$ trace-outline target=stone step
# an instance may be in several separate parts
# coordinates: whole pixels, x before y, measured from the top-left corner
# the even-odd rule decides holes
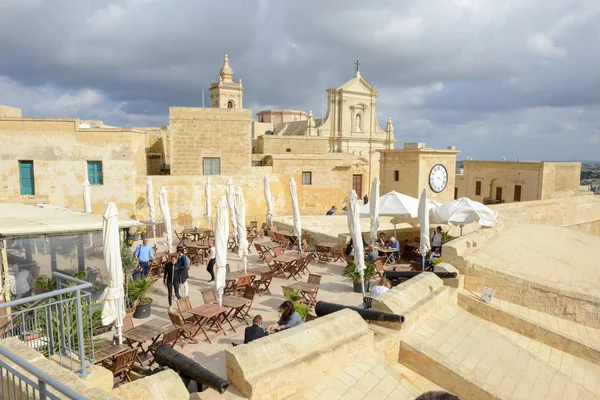
[[[534,310],[493,297],[490,303],[481,302],[477,294],[464,289],[459,292],[458,304],[470,313],[562,351],[566,352],[600,366],[600,330],[596,329]]]
[[[401,344],[399,361],[434,383],[455,393],[462,398],[475,399],[600,399],[599,396],[559,370],[546,363],[530,352],[498,332],[502,328],[467,312],[458,306],[446,305],[426,321]],[[517,340],[530,339],[515,333]]]

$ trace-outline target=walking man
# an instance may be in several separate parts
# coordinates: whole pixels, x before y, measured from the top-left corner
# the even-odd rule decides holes
[[[166,264],[164,272],[163,280],[163,284],[167,287],[168,293],[168,300],[169,308],[172,308],[172,304],[173,290],[177,299],[180,299],[181,297],[179,293],[179,285],[180,281],[179,270],[177,266],[177,258],[174,254],[171,258],[170,262]]]
[[[134,253],[134,257],[135,257],[139,260],[138,265],[138,269],[136,275],[143,275],[143,277],[146,277],[148,273],[150,260],[153,261],[155,257],[153,253],[152,248],[148,243],[148,239],[144,238],[142,244],[138,245]]]
[[[190,264],[190,259],[184,253],[184,249],[182,246],[177,248],[178,257],[176,267],[179,271],[180,283],[182,284],[184,291],[184,296],[187,297],[189,292],[188,279]]]

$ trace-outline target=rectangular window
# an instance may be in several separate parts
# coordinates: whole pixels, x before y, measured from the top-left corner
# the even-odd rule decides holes
[[[302,172],[302,184],[305,185],[311,185],[312,183],[312,172]]]
[[[454,190],[454,198],[455,200],[458,199],[458,187],[455,187]]]
[[[520,202],[521,200],[521,185],[515,185],[514,192],[514,201],[516,202]]]
[[[395,170],[394,173],[394,181],[397,182],[399,181],[399,170]]]
[[[203,158],[203,174],[206,175],[220,175],[220,158]]]
[[[476,185],[475,194],[476,196],[480,196],[481,194],[481,181],[476,181]]]
[[[102,161],[87,161],[88,175],[88,180],[91,185],[103,185],[103,174]]]
[[[34,170],[33,161],[19,161],[19,170],[20,192],[21,195],[35,195],[35,189]]]

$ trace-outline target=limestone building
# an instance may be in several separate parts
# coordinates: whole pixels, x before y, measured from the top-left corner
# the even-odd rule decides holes
[[[541,200],[576,196],[580,194],[579,184],[581,169],[581,162],[505,161],[485,161],[465,160],[463,170],[456,177],[456,197],[467,197],[485,204],[504,203],[524,201]]]
[[[211,108],[243,109],[243,90],[241,77],[237,83],[233,81],[233,69],[230,67],[227,54],[225,56],[223,66],[220,71],[220,77],[218,82],[212,81],[209,91]]]

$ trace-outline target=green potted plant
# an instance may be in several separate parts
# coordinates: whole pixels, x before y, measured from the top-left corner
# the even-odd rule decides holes
[[[358,293],[362,293],[361,281],[360,274],[356,270],[356,266],[354,262],[349,262],[345,268],[342,275],[348,279],[353,281],[354,292]],[[374,263],[365,262],[365,267],[363,275],[365,291],[370,290],[370,280],[374,277],[376,273],[376,269]]]
[[[146,293],[151,289],[153,285],[158,279],[144,278],[139,279],[134,279],[129,283],[128,292],[129,299],[132,305],[135,310],[133,316],[135,318],[147,318],[151,313],[152,298],[146,297]]]
[[[130,248],[124,241],[121,245],[121,253],[122,269],[124,277],[124,286],[125,298],[129,298],[128,294],[129,286],[129,281],[130,281],[134,271],[138,265],[138,260],[134,256]],[[133,309],[127,311],[128,313],[133,312]]]
[[[304,321],[310,310],[310,309],[307,305],[303,303],[304,297],[300,294],[298,290],[290,289],[285,287],[283,290],[285,298],[293,303],[295,311],[299,313],[303,321]]]

